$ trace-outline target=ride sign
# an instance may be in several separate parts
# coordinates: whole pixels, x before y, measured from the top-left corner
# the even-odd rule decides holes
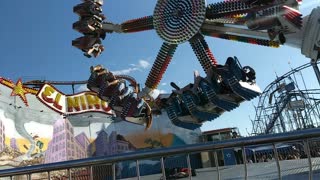
[[[89,112],[99,112],[108,114],[112,114],[111,108],[109,107],[107,102],[100,99],[95,93],[91,92],[84,92],[76,94],[68,95],[66,95],[61,92],[51,85],[49,84],[44,84],[37,94],[37,98],[43,103],[50,108],[62,114],[67,114],[69,115],[82,113]]]

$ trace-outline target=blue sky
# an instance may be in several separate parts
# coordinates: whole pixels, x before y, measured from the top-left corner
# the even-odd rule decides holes
[[[72,29],[72,24],[78,18],[72,11],[73,6],[81,2],[74,0],[63,1],[59,0],[52,0],[46,1],[35,0],[30,1],[12,0],[8,1],[0,1],[0,14],[2,18],[0,32],[1,71],[0,76],[16,80],[20,77],[24,80],[38,79],[55,80],[86,80],[89,76],[89,66],[101,64],[113,71],[127,72],[143,85],[162,42],[154,30],[146,32],[131,34],[108,34],[106,39],[103,43],[106,51],[96,59],[89,59],[83,56],[81,51],[71,46],[71,41],[81,35]],[[224,64],[228,56],[237,56],[242,65],[250,65],[256,70],[258,84],[262,90],[275,78],[275,72],[279,75],[283,74],[290,69],[288,62],[290,61],[292,67],[296,67],[310,61],[300,54],[300,50],[285,46],[275,49],[206,37],[206,39],[214,55],[220,64]],[[159,88],[167,92],[171,91],[170,82],[174,80],[178,85],[183,86],[193,81],[193,71],[198,69],[203,76],[204,74],[188,42],[179,46]],[[144,0],[105,0],[103,9],[108,21],[119,23],[134,18],[152,15],[156,1]],[[238,126],[243,134],[251,129],[251,123],[248,116],[254,117],[254,112],[252,104],[256,104],[258,99],[253,100],[255,101],[243,103],[241,107],[229,113],[225,113],[218,119],[203,125],[202,130],[207,130],[232,126]],[[319,0],[308,0],[302,7],[302,11],[305,15],[310,12],[312,8],[319,4]],[[313,78],[313,72],[306,73],[307,83],[318,85],[308,80]],[[207,0],[209,4],[217,1]],[[69,93],[70,89],[64,91]]]

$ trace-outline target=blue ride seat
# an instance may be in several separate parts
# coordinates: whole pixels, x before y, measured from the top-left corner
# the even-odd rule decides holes
[[[196,99],[192,93],[193,92],[184,92],[181,96],[183,102],[187,107],[187,108],[190,113],[198,123],[202,123],[206,121],[210,121],[220,116],[220,115],[218,112],[212,111],[211,106],[210,109],[207,108],[199,105],[200,102],[196,100]]]
[[[202,78],[201,82],[200,80],[199,86],[206,97],[211,103],[222,109],[226,111],[230,111],[238,107],[240,105],[236,102],[232,102],[232,101],[227,99],[220,96],[219,95],[220,91],[216,91],[217,88],[214,88],[218,85],[210,83],[203,78]]]
[[[166,108],[167,113],[169,118],[174,125],[183,128],[193,130],[201,127],[202,125],[202,123],[196,123],[186,119],[187,117],[188,119],[192,118],[190,114],[186,108],[185,108],[183,103],[177,98],[179,97],[171,97]]]
[[[255,85],[255,83],[249,82],[246,81],[247,77],[246,78],[246,74],[241,67],[236,59],[229,57],[226,62],[225,66],[219,67],[217,68],[218,72],[218,73],[222,78],[225,85],[230,88],[232,92],[246,100],[250,100],[260,95],[261,91],[258,86]]]
[[[228,58],[225,65],[218,65],[213,69],[215,70],[213,74],[204,78],[200,76],[198,72],[195,72],[195,80],[194,84],[189,84],[182,88],[178,87],[174,82],[170,84],[176,89],[164,103],[167,111],[168,116],[172,123],[177,126],[188,129],[195,129],[201,127],[203,122],[214,120],[226,111],[230,111],[236,108],[245,100],[250,100],[259,95],[261,92],[259,88],[255,83],[255,72],[251,67],[247,66],[242,68],[236,57],[234,58]]]

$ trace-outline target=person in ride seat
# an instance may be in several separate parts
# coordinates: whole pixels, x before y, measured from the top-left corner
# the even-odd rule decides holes
[[[128,87],[123,79],[120,79],[116,77],[113,73],[106,68],[104,68],[100,65],[95,66],[97,67],[91,67],[91,73],[94,72],[97,76],[98,78],[99,76],[102,78],[103,88],[99,95],[101,96],[105,96],[110,97],[114,95],[116,95],[119,101],[123,100],[125,97],[133,93],[132,89]],[[133,95],[136,99],[136,95],[133,94]]]
[[[256,74],[254,69],[249,66],[245,66],[244,68],[243,66],[243,70],[245,74],[246,79],[245,80],[246,82],[255,83],[256,78]]]
[[[110,107],[120,106],[121,107],[131,104],[128,108],[132,108],[136,109],[132,113],[127,115],[135,117],[142,116],[145,108],[145,103],[142,99],[138,98],[137,93],[133,91],[130,87],[126,85],[126,81],[123,79],[118,77],[106,68],[104,68],[100,65],[99,65],[95,67],[91,67],[91,79],[95,79],[97,81],[96,86],[100,89],[97,91],[99,98],[100,98],[110,103]],[[134,105],[135,107],[131,106]]]
[[[96,57],[100,55],[104,50],[104,46],[101,44],[97,43],[95,44],[90,48],[87,50],[88,49],[82,50],[85,52],[84,55],[85,56],[89,58],[93,57],[92,56]]]
[[[85,56],[89,58],[93,56],[96,57],[100,55],[104,50],[104,46],[102,44],[99,34],[95,34],[91,35],[86,35],[76,39],[72,41],[72,45],[82,50],[83,51]]]
[[[125,87],[124,81],[121,80],[117,78],[116,77],[113,73],[106,68],[104,68],[100,65],[99,65],[92,69],[97,72],[97,75],[102,77],[102,79],[103,79],[101,83],[104,83],[100,86],[104,88],[100,90],[99,95],[101,96],[105,96],[110,97],[113,95],[120,95],[120,93]]]

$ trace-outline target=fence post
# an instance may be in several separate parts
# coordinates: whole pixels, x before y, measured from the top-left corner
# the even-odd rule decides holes
[[[116,165],[114,162],[112,165],[112,174],[113,180],[116,180]]]
[[[278,175],[278,179],[281,180],[282,179],[281,172],[280,164],[278,152],[276,148],[276,147],[275,143],[271,144],[273,145],[273,149],[276,162],[277,166]]]
[[[93,177],[93,166],[91,164],[90,169],[90,174],[89,179],[91,180],[95,179]]]
[[[67,169],[67,172],[68,180],[72,180],[71,170],[69,169]],[[48,173],[49,173],[49,172],[48,171]],[[49,177],[49,179],[50,179],[50,178]]]
[[[189,179],[192,180],[192,170],[190,160],[190,156],[191,155],[187,154],[187,161],[188,169]]]
[[[31,174],[27,174],[27,180],[31,180]]]
[[[245,180],[249,179],[248,178],[247,165],[247,160],[246,155],[245,148],[243,145],[242,150],[243,161],[245,173]]]
[[[162,156],[160,160],[161,164],[162,176],[162,180],[166,180],[166,175],[165,170],[164,159]]]
[[[217,151],[212,152],[214,153],[215,167],[216,165],[217,173],[217,179],[220,180],[221,180],[220,172],[218,160]]]
[[[311,153],[310,152],[309,142],[307,138],[306,140],[303,141],[304,147],[304,149],[307,155],[309,168],[309,180],[312,180],[313,179],[312,174],[313,174],[312,169]]]
[[[140,180],[140,171],[139,164],[139,160],[136,160],[136,171],[138,180]]]

